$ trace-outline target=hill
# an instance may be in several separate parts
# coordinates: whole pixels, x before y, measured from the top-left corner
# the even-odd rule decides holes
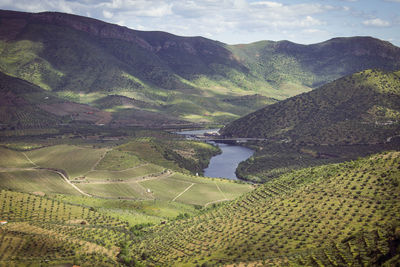
[[[0,233],[2,240],[0,247],[0,265],[56,265],[70,263],[76,263],[86,265],[94,264],[104,266],[114,266],[118,263],[117,256],[120,250],[119,243],[127,239],[124,235],[124,231],[128,233],[129,225],[115,218],[86,207],[68,204],[36,195],[0,190],[1,218],[9,223],[0,226]],[[115,234],[119,236],[110,237]],[[78,230],[79,234],[75,235]]]
[[[399,262],[400,203],[399,198],[400,152],[386,152],[354,161],[303,169],[289,173],[263,185],[233,201],[214,207],[204,208],[199,212],[188,206],[174,202],[135,202],[127,200],[97,198],[68,195],[46,195],[21,193],[4,190],[0,190],[0,209],[1,219],[9,223],[0,226],[0,235],[3,240],[0,245],[0,265],[46,265],[73,264],[84,266],[100,265],[105,266],[185,266],[243,264],[254,266],[274,265],[314,266],[321,265],[330,266],[365,265],[396,266]],[[235,183],[222,180],[219,185],[224,191]],[[21,158],[18,166],[29,166]],[[174,218],[179,211],[186,211]],[[112,165],[102,164],[102,168]]]
[[[0,121],[1,129],[35,128],[50,127],[62,121],[62,118],[58,118],[55,116],[38,107],[35,102],[35,98],[45,99],[46,97],[50,102],[54,99],[49,99],[50,95],[42,91],[39,87],[20,79],[11,77],[0,72]]]
[[[275,87],[292,87],[301,85],[314,88],[344,76],[370,68],[378,68],[388,70],[394,70],[399,68],[398,59],[399,61],[399,48],[388,42],[369,37],[352,37],[348,38],[334,38],[321,43],[306,45],[297,44],[287,41],[281,41],[277,42],[269,41],[262,41],[250,44],[244,44],[232,46],[230,48],[240,62],[241,62],[249,69],[251,73],[258,77],[264,77],[264,79]]]
[[[389,265],[399,263],[399,198],[400,158],[399,152],[388,152],[351,162],[304,169],[287,174],[271,182],[265,184],[238,199],[210,212],[182,221],[172,222],[163,227],[158,226],[146,229],[147,234],[137,241],[133,247],[132,255],[148,265],[183,266],[206,266],[234,264],[257,266],[324,266]]]
[[[200,37],[186,38],[162,32],[142,32],[88,18],[60,13],[45,12],[36,14],[6,11],[0,11],[1,22],[0,26],[1,52],[0,69],[7,74],[24,79],[70,100],[87,103],[106,97],[110,94],[122,95],[142,102],[148,106],[147,111],[167,112],[172,115],[199,121],[223,121],[232,119],[249,112],[250,108],[221,101],[229,96],[240,96],[254,93],[227,76],[246,77],[247,69],[235,60],[231,52],[220,43]],[[122,114],[127,118],[131,114]],[[268,103],[264,101],[260,107]],[[113,110],[116,114],[120,110]],[[170,110],[172,105],[174,110]]]
[[[0,69],[5,73],[28,81],[71,101],[94,105],[114,113],[123,123],[125,118],[139,116],[137,110],[167,114],[183,119],[199,122],[208,122],[225,123],[230,121],[271,103],[271,99],[251,96],[257,94],[278,99],[283,99],[311,89],[318,85],[351,73],[368,68],[381,68],[391,70],[399,67],[400,49],[387,42],[365,37],[333,39],[319,44],[304,46],[285,41],[279,42],[266,41],[247,45],[231,46],[201,37],[182,37],[163,32],[146,32],[133,30],[123,27],[84,17],[54,12],[30,13],[7,11],[0,11]],[[108,98],[108,95],[123,96],[135,101],[135,105],[119,105],[122,99]]]
[[[188,125],[194,125],[186,121],[180,120],[175,117],[166,115],[152,111],[141,110],[143,103],[123,96],[108,96],[95,102],[93,106],[82,104],[67,100],[50,91],[47,91],[40,87],[24,80],[10,76],[0,72],[0,128],[11,135],[17,130],[24,130],[25,134],[30,134],[35,130],[39,130],[42,134],[59,132],[62,127],[73,127],[77,124],[82,123],[82,128],[88,128],[92,125],[116,127],[136,126],[153,127]],[[132,109],[126,109],[114,114],[107,103],[114,103],[119,106],[126,104],[131,105],[135,104]],[[115,101],[116,98],[124,99],[124,102],[119,101]]]
[[[400,72],[388,72],[373,70],[366,70],[337,80],[313,91],[299,95],[266,107],[233,122],[222,129],[221,133],[226,136],[266,138],[270,140],[284,140],[289,143],[298,144],[332,145],[367,144],[385,143],[400,134]]]

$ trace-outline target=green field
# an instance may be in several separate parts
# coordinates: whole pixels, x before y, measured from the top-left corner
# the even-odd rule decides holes
[[[68,145],[56,145],[58,146],[53,146],[30,151],[25,154],[37,165],[44,168],[51,168],[60,169],[64,170],[68,174],[70,178],[78,177],[83,175],[91,170],[95,167],[97,163],[106,152],[106,149],[94,149],[85,147],[81,147]]]
[[[164,169],[169,166],[179,170],[185,170],[177,165],[184,162],[180,154],[192,157],[192,162],[199,161],[207,161],[217,150],[212,146],[198,142],[184,141],[155,142],[152,138],[142,138],[113,149],[107,148],[95,149],[81,146],[69,145],[57,145],[21,152],[1,148],[5,159],[3,166],[10,166],[19,167],[19,169],[4,169],[1,174],[4,178],[0,183],[0,188],[19,190],[26,192],[40,191],[46,193],[79,194],[78,190],[64,181],[61,176],[46,170],[25,169],[29,167],[53,168],[66,173],[71,181],[84,192],[95,197],[118,199],[175,201],[180,203],[203,206],[233,199],[252,189],[249,185],[236,183],[224,180],[194,176]],[[175,146],[175,152],[169,148]],[[170,155],[166,160],[165,153]],[[117,164],[121,158],[121,164]]]
[[[58,200],[68,203],[76,204],[94,208],[102,212],[121,219],[128,222],[131,226],[144,223],[150,223],[157,224],[165,220],[172,220],[181,214],[185,214],[192,216],[199,213],[199,209],[194,206],[176,202],[152,200],[136,201],[124,199],[109,199],[80,196],[66,195],[54,195],[53,197]]]
[[[15,167],[21,168],[25,168],[34,167],[34,164],[33,164],[25,157],[23,153],[8,149],[0,146],[0,167],[3,168],[17,168]]]
[[[170,179],[168,178],[164,178],[164,179],[144,181],[139,183],[145,188],[147,188],[151,190],[156,198],[161,200],[170,201],[174,199],[177,195],[183,191],[189,186],[192,184],[181,180]]]
[[[88,193],[94,196],[98,197],[113,198],[118,199],[118,198],[143,199],[149,199],[149,197],[145,195],[145,190],[136,183],[113,183],[95,184],[89,183],[87,184],[77,184],[79,188]]]
[[[58,174],[50,172],[46,170],[35,170],[28,170],[10,171],[4,172],[0,170],[0,188],[14,190],[24,192],[42,192],[47,194],[50,193],[73,194],[80,194],[76,190],[64,181]]]
[[[167,178],[157,179],[141,182],[140,183],[144,187],[150,189],[156,199],[166,200],[171,201],[171,200],[188,204],[203,205],[210,203],[234,199],[244,193],[253,189],[249,184],[238,184],[231,181],[225,180],[191,176],[177,173]]]
[[[139,179],[132,179],[124,181],[99,181],[91,180],[86,183],[76,183],[77,186],[84,191],[95,196],[118,199],[118,198],[141,199],[151,199],[165,201],[174,201],[187,204],[200,205],[204,205],[233,199],[253,189],[249,184],[243,184],[235,183],[231,181],[201,177],[197,177],[178,173],[166,173]]]
[[[103,170],[118,171],[127,169],[135,167],[141,164],[142,163],[137,156],[136,156],[132,153],[125,152],[116,150],[109,150],[101,160],[96,166],[95,169],[98,170]]]
[[[153,174],[157,174],[163,172],[164,168],[157,165],[151,164],[143,164],[129,169],[117,171],[112,171],[98,170],[90,171],[85,174],[85,178],[90,181],[95,180],[111,180],[109,181],[118,180],[126,180],[137,179]]]

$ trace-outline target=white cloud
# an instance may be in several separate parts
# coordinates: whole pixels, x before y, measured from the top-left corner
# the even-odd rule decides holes
[[[391,26],[390,22],[377,18],[374,19],[366,20],[362,22],[365,26],[384,27],[386,27]]]
[[[251,3],[251,5],[256,6],[266,6],[270,8],[274,8],[281,7],[284,5],[281,3],[275,2],[263,1],[261,2],[255,2]]]
[[[270,0],[28,0],[0,0],[0,8],[32,12],[51,11],[59,11],[98,18],[134,29],[147,30],[160,30],[169,32],[179,35],[191,36],[198,35],[210,37],[229,43],[254,41],[264,39],[285,39],[296,38],[292,41],[303,42],[309,42],[335,35],[375,35],[383,30],[392,32],[389,36],[400,38],[398,26],[400,22],[396,19],[396,12],[389,16],[387,8],[393,8],[400,0],[368,0],[376,3],[376,11],[372,12],[364,2],[359,0],[301,0],[296,1]],[[376,18],[380,16],[386,20]]]
[[[311,28],[307,29],[305,29],[301,32],[308,34],[327,34],[327,32],[322,30]]]
[[[103,10],[103,13],[102,11],[104,18],[111,19],[113,17],[113,13],[106,10]]]
[[[117,11],[121,14],[130,15],[149,17],[160,17],[172,14],[171,8],[172,4],[168,3],[169,1],[145,0],[113,0],[110,2],[106,2],[98,4],[104,8],[108,8],[112,10]]]
[[[319,25],[323,24],[322,22],[317,19],[314,18],[310,16],[305,16],[307,17],[303,19],[300,24],[302,27],[306,27]]]

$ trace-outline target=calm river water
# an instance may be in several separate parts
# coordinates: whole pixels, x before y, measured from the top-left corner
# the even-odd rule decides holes
[[[229,144],[219,143],[211,143],[218,145],[222,151],[222,154],[217,155],[211,158],[209,166],[204,170],[204,176],[210,177],[223,178],[231,179],[236,180],[238,179],[235,173],[235,171],[239,163],[247,159],[253,155],[254,151],[248,148],[242,146]],[[184,131],[178,133],[181,134],[189,135],[192,134],[201,134],[215,130],[219,129],[210,129],[208,130]]]

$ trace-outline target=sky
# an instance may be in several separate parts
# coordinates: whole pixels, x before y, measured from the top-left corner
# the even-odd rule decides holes
[[[138,30],[151,31],[164,31],[183,36],[200,36],[230,44],[249,43],[262,40],[287,40],[298,43],[305,44],[321,42],[336,37],[361,36],[372,36],[400,46],[400,0],[273,0],[269,1],[257,0],[0,0],[0,9],[31,12],[56,11],[86,16]]]

